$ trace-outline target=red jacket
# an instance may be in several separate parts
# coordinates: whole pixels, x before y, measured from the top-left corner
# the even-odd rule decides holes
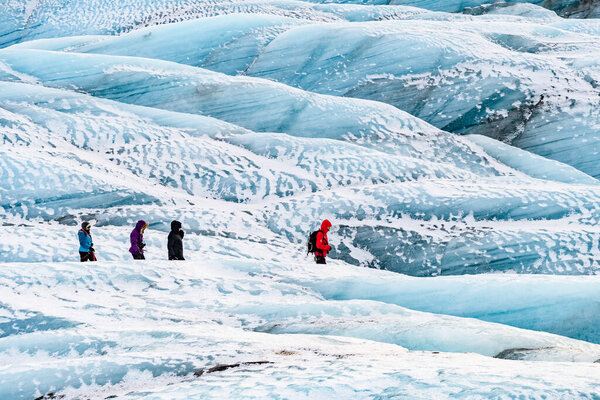
[[[327,256],[327,252],[331,250],[331,246],[328,245],[327,233],[329,229],[332,225],[330,221],[324,220],[321,225],[321,230],[317,234],[316,241],[316,245],[317,249],[314,254],[325,257]]]

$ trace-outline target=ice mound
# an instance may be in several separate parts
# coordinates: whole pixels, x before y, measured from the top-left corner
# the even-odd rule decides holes
[[[480,147],[463,138],[443,132],[395,108],[377,102],[318,95],[260,79],[228,76],[193,67],[139,58],[79,54],[23,49],[6,49],[0,55],[13,64],[5,76],[0,103],[6,117],[0,123],[8,128],[4,134],[6,173],[1,177],[6,193],[3,215],[72,223],[81,218],[93,218],[107,225],[123,226],[139,219],[171,219],[170,215],[190,212],[188,222],[201,228],[194,233],[222,236],[237,229],[225,223],[222,233],[205,227],[222,203],[210,204],[206,200],[248,204],[232,211],[232,215],[250,214],[252,228],[262,227],[296,245],[303,243],[313,221],[326,214],[337,220],[340,247],[331,255],[355,264],[379,267],[413,275],[430,275],[512,271],[534,273],[594,273],[599,266],[595,256],[598,242],[597,180],[559,163],[543,160],[487,139],[478,139]],[[70,174],[55,181],[66,186],[63,194],[57,189],[45,195],[35,189],[54,168]],[[26,157],[40,147],[50,163],[41,175],[23,174],[41,159],[39,154],[21,166],[14,157]],[[23,260],[22,254],[7,237],[5,260]],[[147,209],[129,207],[142,204],[155,204],[169,211],[157,214]],[[76,60],[80,66],[76,74],[61,68],[66,60]],[[44,59],[47,70],[35,69],[33,59]],[[61,89],[41,87],[35,79],[42,79]],[[120,259],[115,249],[105,249],[110,259]],[[89,95],[67,90],[75,83]],[[106,218],[106,214],[131,214],[122,218]],[[221,121],[244,123],[246,129]],[[191,210],[191,205],[203,204],[202,210]]]
[[[11,1],[2,3],[0,17],[0,47],[33,39],[85,34],[111,34],[124,32],[147,26],[177,22],[217,15],[237,13],[260,13],[292,17],[297,19],[322,21],[351,20],[373,20],[389,18],[404,18],[422,14],[443,14],[427,12],[425,10],[456,12],[470,11],[494,2],[479,0],[462,1],[454,0],[439,1],[425,0],[373,0],[333,1],[257,0],[253,1],[231,0],[143,0],[109,1],[93,0],[72,2],[61,4]],[[523,6],[536,6],[540,11],[529,11],[525,15],[532,17],[544,16],[544,6],[566,17],[583,18],[598,18],[599,7],[595,2],[576,0],[552,1],[532,0],[522,1],[498,2],[513,14],[523,15]]]
[[[554,18],[520,18],[504,21],[505,15],[485,16],[486,20],[451,16],[445,19],[421,14],[403,20],[357,23],[295,23],[277,16],[252,16],[231,15],[146,28],[116,37],[106,37],[72,49],[73,51],[158,58],[227,73],[263,77],[314,92],[381,101],[398,107],[446,131],[486,135],[545,157],[564,162],[593,176],[598,176],[596,156],[600,150],[598,143],[598,72],[595,63],[582,64],[581,55],[597,54],[600,50],[593,37],[600,35],[599,24],[594,20],[579,22]],[[29,46],[64,50],[64,38],[55,44],[51,41]],[[580,153],[582,148],[586,149],[583,158]],[[165,45],[175,42],[177,46]]]
[[[295,385],[285,385],[290,396],[359,392],[358,397],[391,390],[407,381],[423,382],[415,393],[450,393],[476,378],[478,387],[489,387],[509,393],[543,393],[550,396],[562,389],[564,379],[568,379],[571,393],[584,395],[594,390],[589,380],[598,372],[589,365],[600,355],[600,346],[562,337],[474,320],[416,312],[379,301],[330,301],[315,287],[341,273],[368,282],[390,280],[387,273],[340,264],[327,271],[301,263],[283,265],[213,259],[195,263],[105,263],[83,265],[72,263],[4,264],[1,275],[4,308],[17,309],[28,303],[30,315],[45,315],[47,320],[69,317],[77,326],[47,326],[32,332],[0,338],[0,358],[11,362],[0,370],[0,393],[7,398],[31,398],[48,394],[70,398],[81,396],[113,396],[167,398],[223,393],[252,384],[244,396],[255,397],[271,388],[272,382],[293,374]],[[517,290],[521,281],[510,275],[488,279],[487,289]],[[536,280],[542,300],[553,301],[552,282],[568,284],[571,279],[549,277]],[[508,378],[517,368],[521,380],[510,385],[496,383],[498,375]],[[372,374],[370,385],[362,379],[349,379],[365,368]],[[447,375],[443,381],[430,382],[424,377],[435,371]],[[493,360],[470,352],[521,359],[517,361]],[[2,319],[16,324],[20,315],[3,312]],[[306,378],[322,382],[310,389],[302,384]],[[413,289],[427,280],[411,279]],[[449,286],[447,293],[457,295],[458,286]],[[420,351],[407,351],[403,347],[385,342],[397,343]],[[346,296],[360,295],[350,286]],[[438,353],[440,349],[466,354]],[[540,374],[553,382],[539,382]],[[471,279],[455,279],[465,285]],[[539,360],[580,362],[553,363]],[[372,318],[377,318],[382,324],[373,325]],[[271,334],[261,333],[267,325]]]
[[[599,308],[600,212],[598,102],[600,22],[593,19],[566,19],[560,16],[593,16],[595,5],[577,1],[485,3],[478,1],[343,2],[207,0],[94,0],[64,2],[8,1],[0,5],[0,377],[0,399],[89,398],[167,399],[180,398],[489,398],[593,398],[598,391],[600,351]],[[306,251],[306,238],[325,217],[333,221],[327,265],[316,266]],[[79,264],[76,237],[81,221],[90,221],[98,263]],[[185,262],[167,262],[166,240],[172,219],[183,222]],[[139,219],[147,220],[145,262],[133,262],[128,251],[130,230]]]

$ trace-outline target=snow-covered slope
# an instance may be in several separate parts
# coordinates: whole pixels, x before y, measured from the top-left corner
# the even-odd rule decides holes
[[[37,2],[8,1],[0,4],[0,399],[351,398],[537,398],[596,398],[599,388],[600,333],[599,326],[600,217],[599,20],[566,19],[558,15],[594,16],[595,8],[584,2],[359,2],[154,0]],[[306,238],[326,217],[333,222],[327,266],[315,266],[306,254]],[[91,220],[98,263],[78,264],[77,226]],[[139,219],[148,220],[146,262],[133,262],[128,252],[130,231]],[[183,221],[185,262],[167,262],[166,237],[173,219]]]
[[[255,223],[300,245],[317,221],[325,216],[335,218],[341,244],[334,257],[415,275],[428,275],[509,270],[522,272],[593,273],[597,270],[599,188],[595,179],[562,164],[533,157],[520,150],[501,152],[493,141],[469,140],[439,130],[410,115],[382,103],[314,94],[262,79],[229,76],[194,67],[143,58],[77,54],[44,50],[4,49],[0,56],[7,64],[0,103],[7,114],[5,142],[7,168],[2,181],[7,194],[3,199],[5,215],[60,221],[92,216],[101,222],[116,212],[115,206],[153,203],[172,208],[168,213],[182,214],[178,207],[190,208],[190,222],[210,232],[210,220],[189,204],[202,204],[206,198],[244,204],[232,210],[233,214],[250,213]],[[32,150],[54,161],[68,157],[68,171],[81,181],[60,179],[70,185],[62,197],[85,198],[79,206],[67,208],[58,193],[16,191],[17,186],[37,188],[41,175],[9,172],[35,169],[14,159]],[[7,250],[4,260],[22,260],[21,254]],[[157,211],[146,209],[128,212],[141,218]],[[128,192],[107,203],[105,192]],[[81,180],[90,168],[98,177],[86,182]],[[104,197],[91,197],[84,194],[97,189]],[[121,227],[136,218],[131,216],[116,223]],[[73,93],[73,86],[89,95]],[[203,209],[221,208],[207,203]],[[118,177],[110,188],[111,176]],[[13,248],[7,236],[6,247]],[[41,61],[45,69],[35,67]],[[146,199],[141,193],[153,193]]]
[[[286,0],[87,0],[70,0],[58,3],[33,0],[18,1],[9,0],[2,3],[3,12],[0,16],[0,44],[6,45],[44,37],[53,37],[77,34],[88,34],[119,33],[147,26],[176,22],[217,15],[236,13],[259,13],[286,16],[304,20],[329,21],[342,20],[369,20],[410,18],[416,15],[444,15],[440,12],[494,15],[498,14],[522,16],[533,18],[546,18],[556,16],[553,10],[566,17],[585,18],[598,18],[600,8],[596,2],[583,0],[522,0],[503,2],[499,1],[467,0],[316,0],[308,1]]]
[[[42,43],[45,48],[156,58],[204,67],[230,74],[241,74],[262,77],[320,93],[382,101],[406,111],[444,130],[459,133],[479,133],[573,166],[593,176],[600,174],[596,160],[600,150],[597,132],[600,125],[597,83],[600,77],[596,63],[581,60],[598,60],[598,21],[587,21],[591,31],[558,19],[522,19],[508,20],[448,17],[447,21],[420,17],[399,21],[356,23],[315,23],[298,25],[280,17],[251,17],[231,15],[143,29],[116,38],[98,39],[84,46],[68,47],[64,41]],[[174,42],[179,46],[165,45]]]
[[[73,263],[4,264],[0,274],[3,319],[0,352],[6,367],[0,367],[0,392],[4,398],[32,398],[49,393],[86,398],[201,398],[285,396],[291,398],[331,396],[338,398],[370,398],[378,394],[424,398],[431,396],[447,398],[459,388],[466,398],[490,390],[502,398],[513,395],[555,397],[567,390],[568,396],[592,396],[597,389],[598,369],[590,363],[600,358],[600,346],[554,335],[469,319],[412,311],[385,301],[350,300],[369,296],[373,282],[397,283],[408,279],[393,274],[335,263],[326,269],[300,262],[282,266],[291,260],[283,254],[278,262],[265,263],[211,258],[195,262],[107,263],[81,265]],[[580,300],[598,303],[598,290],[584,290],[598,284],[597,278],[571,279],[549,277],[535,280],[537,310],[541,314],[550,310],[557,300],[569,305],[567,292],[554,293],[555,286],[578,286]],[[425,293],[430,283],[444,287],[445,293],[466,296],[461,286],[484,283],[477,289],[519,294],[524,282],[509,274],[480,282],[472,277],[458,278],[448,285],[444,280],[410,280],[411,291]],[[500,309],[502,300],[477,304],[479,310],[489,307]],[[337,287],[347,300],[331,300],[331,287]],[[455,302],[455,308],[472,313],[474,304]],[[335,281],[343,278],[356,285],[346,290]],[[429,303],[447,304],[445,297],[429,298]],[[592,329],[598,321],[582,319],[580,323]],[[520,309],[504,315],[522,315]],[[515,361],[495,360],[478,354]]]

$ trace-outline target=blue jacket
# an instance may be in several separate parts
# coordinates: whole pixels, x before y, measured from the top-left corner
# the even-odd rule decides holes
[[[82,230],[81,229],[78,233],[79,243],[80,241],[80,246],[79,251],[82,252],[89,252],[90,248],[93,244],[91,236],[92,235],[87,233]]]

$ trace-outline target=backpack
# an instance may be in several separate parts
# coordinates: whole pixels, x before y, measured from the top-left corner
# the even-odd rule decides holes
[[[318,233],[322,231],[318,230],[313,232],[312,232],[309,237],[307,244],[307,255],[310,253],[314,253],[317,249],[316,242]]]

